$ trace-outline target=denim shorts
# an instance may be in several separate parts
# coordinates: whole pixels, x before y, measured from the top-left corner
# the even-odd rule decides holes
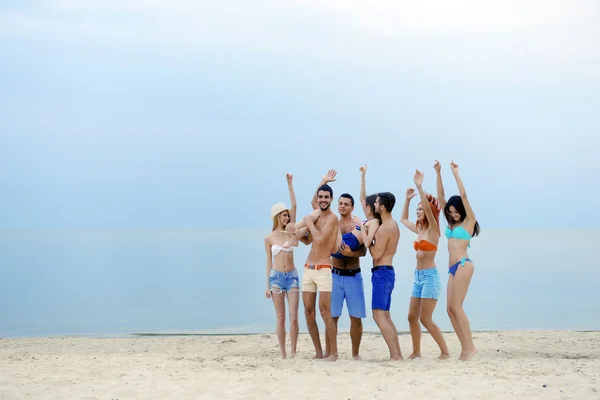
[[[366,318],[365,298],[364,295],[363,278],[360,271],[355,276],[342,276],[335,274],[332,275],[333,281],[333,287],[331,297],[331,309],[332,317],[335,318],[342,316],[343,303],[345,298],[349,316],[356,318]]]
[[[289,292],[295,288],[299,291],[299,280],[297,268],[287,272],[282,272],[272,269],[271,270],[269,280],[269,287],[271,291],[278,293],[285,292]]]
[[[391,295],[395,285],[395,273],[392,266],[378,266],[373,268],[372,269],[371,281],[372,283],[372,309],[389,311],[391,306]]]
[[[441,291],[441,280],[437,268],[429,268],[431,269],[419,270],[415,269],[414,276],[414,281],[411,296],[415,298],[432,299],[439,299]]]

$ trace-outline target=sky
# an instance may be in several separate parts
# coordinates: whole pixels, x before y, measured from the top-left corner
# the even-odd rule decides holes
[[[398,199],[395,215],[399,217],[406,188],[412,187],[415,168],[425,171],[424,190],[435,193],[434,159],[441,160],[447,196],[458,193],[448,163],[456,161],[481,228],[598,229],[600,218],[594,202],[600,197],[600,161],[600,5],[595,1],[565,0],[495,1],[457,0],[383,1],[333,0],[243,1],[41,0],[0,2],[0,229],[106,229],[270,227],[270,207],[277,202],[290,203],[284,174],[293,173],[299,214],[310,212],[310,200],[318,182],[331,167],[339,171],[333,195],[348,192],[359,198],[360,166],[367,163],[367,192],[392,191]]]

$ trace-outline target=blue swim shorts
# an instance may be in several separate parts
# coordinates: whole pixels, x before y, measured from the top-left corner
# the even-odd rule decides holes
[[[395,273],[392,266],[377,266],[372,268],[372,274],[371,278],[372,288],[372,310],[380,310],[389,311],[391,306],[391,296],[395,283]]]
[[[336,318],[342,316],[343,303],[345,298],[348,311],[350,317],[359,318],[366,318],[366,310],[364,293],[363,278],[359,268],[350,271],[334,268],[332,269],[333,287],[331,297],[331,311],[332,317]]]
[[[431,299],[439,299],[441,291],[441,280],[437,268],[429,268],[431,269],[419,270],[415,269],[413,287],[411,296],[416,298]]]
[[[272,292],[278,293],[285,292],[289,292],[295,288],[299,291],[299,278],[297,268],[287,272],[282,272],[272,269],[271,270],[269,280],[269,287]]]

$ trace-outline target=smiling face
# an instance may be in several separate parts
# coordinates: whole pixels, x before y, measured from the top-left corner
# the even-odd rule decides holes
[[[418,222],[422,222],[425,218],[425,214],[422,205],[422,203],[419,203],[417,207],[416,213]]]
[[[329,192],[324,190],[320,190],[317,195],[317,199],[318,203],[319,206],[322,211],[326,211],[330,207],[332,200],[331,196]]]
[[[454,206],[449,206],[448,208],[449,214],[455,223],[460,222],[461,218],[461,214],[458,212]]]
[[[286,210],[278,214],[277,218],[280,226],[282,229],[286,229],[285,228],[290,221],[290,216],[289,211]]]

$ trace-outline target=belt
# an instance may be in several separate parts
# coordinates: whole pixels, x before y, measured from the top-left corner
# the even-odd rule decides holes
[[[376,266],[371,269],[371,273],[372,272],[379,270],[394,270],[393,266]]]
[[[361,272],[361,268],[357,268],[352,270],[348,270],[344,269],[333,268],[332,271],[332,273],[342,276],[354,276],[359,273]]]
[[[331,268],[333,267],[329,264],[305,264],[304,267],[308,269],[313,269],[318,270],[326,268]]]

